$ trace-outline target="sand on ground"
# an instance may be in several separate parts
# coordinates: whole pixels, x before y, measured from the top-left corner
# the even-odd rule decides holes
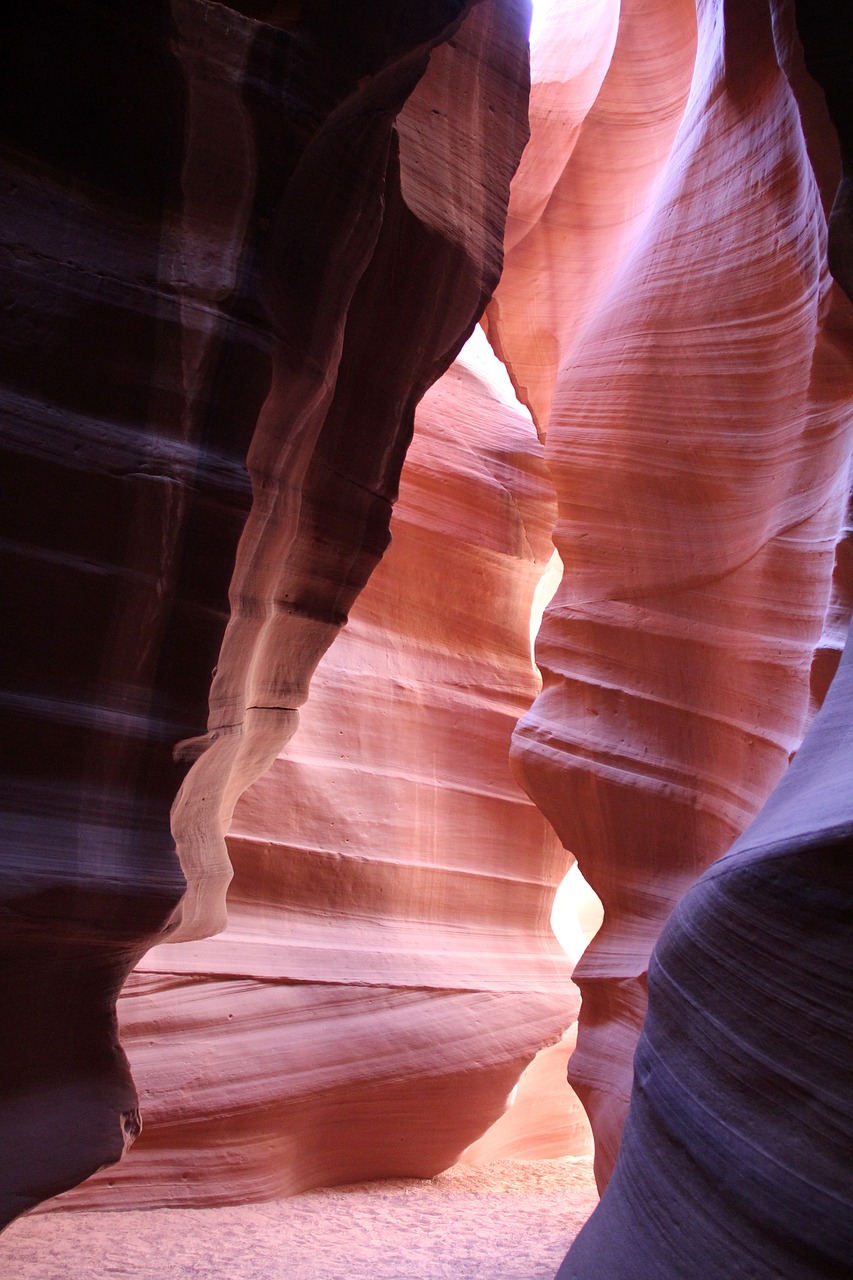
[[[15,1221],[0,1238],[0,1275],[5,1280],[236,1280],[475,1280],[551,1280],[572,1240],[598,1201],[589,1157],[530,1162],[514,1160],[478,1166],[456,1166],[430,1180],[390,1180],[308,1192],[283,1200],[232,1207],[114,1212],[34,1213]]]

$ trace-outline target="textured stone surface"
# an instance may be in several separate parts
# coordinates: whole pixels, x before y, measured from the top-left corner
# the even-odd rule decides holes
[[[756,819],[675,908],[651,956],[648,1011],[635,1057],[633,1091],[619,1157],[601,1202],[559,1271],[559,1280],[607,1278],[755,1275],[800,1280],[849,1274],[853,1252],[851,1188],[853,1137],[853,972],[850,964],[853,909],[850,857],[853,840],[853,740],[850,711],[853,688],[853,647],[849,635],[840,668],[832,681],[850,612],[849,528],[841,523],[825,625],[811,668],[812,699],[825,702],[789,768]],[[832,131],[798,62],[787,5],[774,8],[776,51],[796,95],[808,151],[830,216],[828,261],[839,283],[850,297],[843,242],[850,232],[843,200],[850,156],[853,13],[847,5],[796,6],[806,64],[826,90],[826,102],[841,145],[841,184],[832,161]],[[808,392],[820,390],[827,347],[851,360],[851,310],[836,290],[818,333]],[[823,492],[814,475],[803,491],[812,501]],[[842,485],[849,477],[849,459],[839,459],[837,475]],[[820,449],[821,438],[809,435],[802,448]]]
[[[230,587],[231,614],[212,686],[209,748],[187,778],[175,808],[173,827],[190,884],[178,937],[205,936],[224,922],[224,893],[231,873],[222,835],[238,795],[269,765],[294,731],[311,674],[388,543],[388,524],[417,400],[449,363],[474,325],[500,271],[507,189],[524,141],[527,70],[522,38],[527,5],[477,3],[456,35],[454,22],[427,65],[428,46],[390,64],[372,79],[362,78],[295,170],[270,226],[270,271],[264,295],[273,334],[271,388],[260,412],[247,459],[255,494]],[[379,14],[363,30],[382,48],[387,37]],[[427,6],[414,22],[435,25],[443,5]],[[401,31],[406,33],[405,5],[393,7]]]
[[[725,850],[759,809],[798,746],[809,715],[809,667],[823,624],[837,536],[847,495],[852,383],[850,309],[826,272],[826,226],[796,100],[779,60],[793,59],[791,13],[777,13],[775,34],[768,5],[637,0],[622,5],[612,59],[545,202],[537,192],[540,215],[513,247],[489,316],[489,329],[543,430],[560,506],[555,540],[567,570],[536,642],[545,688],[514,737],[516,770],[605,904],[605,924],[575,971],[584,996],[578,1044],[569,1072],[594,1122],[597,1176],[603,1186],[612,1167],[630,1094],[632,1056],[645,1010],[649,954],[666,916],[698,874]],[[562,133],[533,95],[531,148],[549,149],[551,133]],[[526,176],[542,168],[526,156],[512,193],[530,220]],[[813,100],[805,131],[813,138],[817,118],[832,137],[824,106]]]
[[[117,1039],[113,1002],[126,971],[168,924],[197,937],[221,926],[228,869],[222,833],[239,792],[271,762],[294,726],[311,672],[387,544],[390,512],[418,398],[452,361],[498,278],[508,183],[526,137],[526,4],[386,1],[371,6],[371,21],[347,5],[272,6],[273,25],[207,0],[161,0],[142,9],[44,2],[3,8],[1,95],[4,479],[2,551],[10,566],[4,633],[16,682],[3,694],[7,744],[3,880],[4,1029],[18,1051],[3,1058],[2,1218],[117,1158],[134,1126],[135,1095]],[[189,888],[182,911],[171,917],[183,886],[169,831],[169,809],[187,763],[200,756],[183,785],[172,822]]]
[[[107,1275],[114,1280],[262,1280],[403,1280],[481,1280],[485,1273],[506,1280],[551,1280],[567,1239],[574,1237],[597,1199],[590,1159],[566,1161],[506,1162],[475,1168],[458,1166],[429,1181],[396,1180],[314,1191],[274,1202],[203,1209],[131,1210],[118,1214],[36,1215],[19,1220],[0,1240],[0,1258],[16,1280],[66,1280],[67,1275]]]
[[[510,733],[538,688],[530,651],[529,620],[533,593],[548,557],[554,508],[539,441],[529,417],[508,405],[471,369],[458,361],[420,405],[392,525],[393,544],[352,610],[350,623],[318,667],[298,733],[286,751],[237,804],[227,846],[235,869],[227,929],[215,939],[156,947],[142,961],[119,1002],[122,1035],[142,1098],[146,1129],[126,1159],[62,1201],[90,1206],[230,1202],[288,1194],[314,1185],[400,1174],[428,1176],[446,1167],[499,1115],[524,1066],[542,1045],[556,1041],[578,1013],[570,963],[549,930],[550,904],[568,861],[557,837],[510,776]],[[563,1047],[556,1092],[570,1109]],[[565,1130],[551,1141],[564,1154],[576,1135]]]
[[[576,1045],[577,1027],[574,1023],[567,1033],[555,1044],[541,1049],[522,1074],[511,1096],[511,1105],[482,1136],[462,1153],[459,1163],[477,1165],[507,1159],[541,1160],[592,1155],[593,1148],[592,1134],[587,1117],[576,1094],[566,1086],[566,1064]]]
[[[853,1257],[853,1114],[850,1067],[853,1056],[853,888],[849,867],[853,846],[853,725],[853,645],[849,644],[826,702],[785,777],[753,824],[676,907],[655,950],[649,980],[649,1010],[637,1053],[632,1104],[614,1177],[559,1272],[560,1280],[629,1280],[697,1274],[718,1280],[736,1274],[800,1279],[848,1275]]]
[[[112,1005],[124,976],[154,939],[186,940],[152,950],[127,983],[120,1022],[145,1094],[147,1129],[129,1159],[62,1203],[199,1203],[274,1195],[338,1179],[441,1169],[497,1116],[524,1063],[573,1021],[576,995],[547,929],[548,903],[567,856],[506,773],[509,727],[534,693],[524,622],[547,548],[552,499],[531,427],[459,366],[424,401],[397,543],[318,673],[302,733],[283,757],[311,676],[381,556],[417,401],[453,359],[497,281],[508,184],[525,137],[524,5],[506,0],[377,3],[367,24],[354,6],[157,3],[140,16],[79,1],[7,6],[0,52],[3,308],[4,555],[10,565],[6,643],[17,675],[2,697],[9,758],[2,883],[3,1026],[17,1050],[1,1061],[4,1218],[116,1158],[139,1126]],[[849,883],[839,862],[850,841],[847,665],[791,771],[784,771],[834,673],[851,599],[847,506],[853,388],[851,308],[826,270],[851,294],[849,5],[756,0],[557,0],[538,48],[529,148],[512,191],[506,272],[485,323],[541,433],[559,504],[555,536],[566,570],[538,643],[545,686],[515,735],[515,772],[605,904],[605,925],[578,968],[585,1010],[571,1070],[596,1129],[596,1176],[606,1183],[621,1139],[653,945],[671,909],[784,782],[748,834],[680,906],[651,965],[652,1002],[622,1164],[562,1275],[834,1274],[849,1261]],[[511,1151],[554,1122],[533,1082],[564,1050],[549,1046],[524,1076],[514,1106],[465,1157]],[[172,819],[189,893],[173,856],[167,810],[188,765]],[[215,942],[200,941],[222,925],[233,859],[232,922]]]

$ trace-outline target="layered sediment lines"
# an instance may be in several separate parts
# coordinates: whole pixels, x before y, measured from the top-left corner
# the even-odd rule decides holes
[[[508,756],[512,728],[537,691],[528,631],[533,592],[551,551],[553,499],[536,433],[528,416],[502,402],[475,371],[458,362],[422,401],[392,526],[393,544],[351,612],[350,623],[318,667],[299,730],[287,750],[237,804],[227,844],[235,870],[227,929],[215,939],[153,948],[133,974],[118,1005],[122,1035],[141,1094],[146,1128],[126,1159],[62,1200],[61,1204],[95,1206],[224,1203],[286,1194],[317,1185],[396,1175],[429,1176],[446,1167],[499,1116],[523,1069],[537,1050],[556,1041],[578,1012],[570,963],[548,927],[551,903],[568,861],[556,835],[511,777]],[[564,1113],[561,1153],[575,1139],[562,1052]]]
[[[849,1257],[849,938],[848,659],[802,751],[803,731],[830,684],[852,600],[848,508],[853,390],[851,139],[849,5],[757,0],[557,0],[535,48],[530,143],[506,204],[527,131],[526,4],[519,0],[378,0],[366,22],[358,6],[158,1],[139,13],[73,2],[12,8],[0,42],[3,470],[7,645],[15,677],[0,695],[7,743],[0,899],[4,977],[0,1023],[13,1050],[0,1061],[0,1221],[117,1160],[140,1126],[119,1027],[140,1082],[146,1128],[128,1159],[59,1202],[69,1206],[227,1203],[351,1179],[434,1173],[456,1159],[545,1150],[562,1122],[542,1101],[578,998],[547,920],[570,850],[605,907],[604,924],[576,970],[584,1007],[570,1072],[594,1125],[598,1184],[613,1171],[632,1085],[632,1060],[651,991],[622,1163],[562,1276],[733,1274],[746,1257],[769,1274],[833,1276]],[[484,322],[534,425],[457,356],[500,277],[506,219],[506,270]],[[566,571],[538,638],[539,697],[528,650],[528,617],[552,531]],[[484,1138],[526,1063],[542,1048],[506,1118]],[[389,555],[389,521],[421,400]]]
[[[636,1280],[696,1273],[717,1280],[742,1272],[799,1280],[848,1274],[853,1251],[853,1097],[849,1070],[853,1052],[853,901],[849,860],[853,847],[853,730],[849,714],[853,690],[853,645],[848,641],[836,679],[794,762],[754,823],[679,903],[655,948],[649,979],[649,1009],[637,1051],[631,1108],[614,1177],[559,1272],[559,1280]]]
[[[724,851],[758,811],[800,743],[809,712],[809,669],[827,607],[835,548],[846,500],[853,384],[849,309],[826,271],[826,224],[797,106],[776,46],[790,54],[791,14],[771,15],[766,4],[727,5],[635,0],[622,6],[612,58],[548,198],[536,195],[541,212],[511,250],[489,317],[489,332],[543,431],[559,504],[555,541],[567,569],[536,642],[544,689],[514,736],[515,769],[605,905],[604,925],[575,972],[584,996],[578,1044],[569,1072],[592,1118],[600,1185],[612,1170],[630,1094],[632,1056],[645,1010],[649,954],[666,917],[697,875]],[[549,113],[537,117],[534,91],[531,148],[549,148]],[[526,158],[512,198],[528,209],[524,173],[537,167]]]
[[[418,399],[456,356],[499,276],[508,185],[526,138],[526,4],[378,2],[366,23],[350,6],[261,6],[270,22],[207,0],[178,0],[110,10],[77,1],[4,10],[0,104],[2,179],[4,498],[2,552],[8,566],[4,636],[15,677],[1,697],[8,741],[2,878],[3,1030],[15,1051],[2,1057],[0,1217],[5,1220],[116,1158],[138,1129],[135,1094],[118,1041],[113,1002],[124,977],[143,951],[175,925],[196,938],[221,926],[228,867],[222,833],[239,794],[273,759],[292,730],[313,669],[387,545],[390,513]],[[172,824],[189,890],[182,911],[172,914],[185,886],[170,837],[169,808],[191,761]]]

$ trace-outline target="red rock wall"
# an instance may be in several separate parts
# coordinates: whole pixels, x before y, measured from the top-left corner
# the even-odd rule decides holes
[[[548,901],[567,858],[505,772],[509,728],[533,693],[525,623],[551,520],[547,477],[530,427],[458,368],[424,403],[397,540],[330,656],[317,667],[381,557],[417,402],[453,359],[498,279],[508,185],[525,137],[524,5],[503,1],[376,5],[375,21],[324,3],[234,8],[193,0],[110,16],[80,1],[7,10],[0,97],[6,293],[2,395],[10,623],[4,634],[17,676],[3,696],[10,756],[3,880],[4,1025],[18,1048],[0,1064],[5,1219],[117,1157],[139,1126],[113,1008],[118,986],[153,939],[185,939],[151,951],[128,983],[120,1020],[144,1089],[148,1127],[133,1156],[65,1203],[200,1202],[272,1195],[328,1181],[443,1168],[497,1116],[524,1063],[572,1021],[575,997],[547,929]],[[507,268],[486,324],[540,430],[557,497],[556,541],[567,570],[538,642],[544,688],[515,734],[515,771],[605,904],[605,924],[577,970],[585,1005],[571,1070],[594,1124],[602,1185],[619,1149],[653,945],[675,903],[753,818],[787,765],[830,680],[849,601],[848,544],[839,539],[848,489],[853,384],[851,311],[826,269],[850,290],[850,105],[842,5],[814,28],[807,6],[714,0],[592,0],[561,28],[570,6],[555,4],[531,104],[532,138],[509,205]],[[656,1278],[755,1256],[780,1275],[835,1274],[846,1245],[837,1214],[850,1109],[835,1046],[849,1033],[847,974],[820,991],[844,938],[845,718],[833,696],[775,803],[673,918],[652,968],[653,1001],[624,1152],[611,1192],[561,1274],[616,1277],[645,1256]],[[792,1015],[809,1028],[802,1061],[785,1050]],[[301,736],[282,757],[315,668],[318,676]],[[802,953],[803,1001],[786,1004],[792,955]],[[165,822],[186,765],[172,825],[188,884],[186,899]],[[518,1151],[511,1119],[479,1151]],[[640,1190],[667,1236],[632,1217]],[[799,1183],[781,1148],[809,1146]],[[729,1254],[708,1226],[732,1216]],[[231,924],[220,929],[234,860]]]
[[[208,936],[223,925],[230,867],[223,836],[239,794],[268,767],[295,730],[312,673],[388,544],[388,524],[418,400],[450,363],[479,317],[500,272],[508,185],[526,138],[527,59],[522,41],[528,12],[523,0],[505,6],[493,1],[450,6],[457,18],[434,40],[359,80],[303,154],[270,221],[263,297],[272,333],[270,389],[260,411],[246,460],[254,489],[252,507],[240,541],[229,593],[231,612],[210,691],[209,735],[186,750],[203,756],[189,773],[174,808],[172,828],[189,886],[176,939]],[[444,7],[427,5],[415,20],[392,6],[401,32],[435,24]],[[364,30],[381,50],[386,39],[379,14]],[[356,17],[344,22],[359,31]]]
[[[146,1128],[126,1159],[60,1202],[98,1206],[240,1202],[337,1182],[398,1175],[429,1176],[448,1166],[500,1113],[523,1068],[540,1046],[556,1041],[578,1012],[570,964],[549,929],[550,904],[568,861],[555,834],[509,775],[511,730],[537,692],[528,631],[533,592],[550,551],[554,501],[530,418],[505,404],[466,366],[458,362],[421,402],[392,525],[393,544],[354,607],[347,627],[317,669],[298,733],[270,770],[238,801],[227,844],[235,871],[227,929],[215,939],[153,948],[134,972],[118,1005],[122,1036],[141,1095]],[[570,1111],[563,1047],[560,1071],[567,1121]]]
[[[575,971],[584,996],[578,1045],[569,1071],[594,1124],[597,1174],[603,1186],[612,1168],[630,1095],[633,1052],[644,1015],[649,955],[665,918],[698,874],[724,851],[758,811],[799,744],[809,716],[809,670],[827,607],[834,552],[846,498],[853,388],[849,308],[827,275],[825,221],[795,96],[782,69],[768,6],[637,0],[622,6],[612,60],[546,200],[539,189],[535,153],[559,128],[533,95],[532,140],[513,193],[527,228],[512,249],[489,316],[490,333],[546,434],[546,458],[559,495],[555,540],[567,570],[536,642],[545,687],[514,737],[515,770],[605,904],[604,926]],[[787,54],[791,15],[778,14],[776,40]],[[538,216],[525,184],[532,173]]]
[[[636,1052],[630,1109],[614,1173],[600,1203],[559,1270],[559,1280],[679,1277],[692,1272],[720,1280],[738,1272],[809,1279],[847,1274],[852,1256],[853,1096],[849,1066],[853,1049],[851,848],[853,844],[853,739],[850,716],[853,652],[850,638],[833,680],[845,617],[850,614],[849,531],[842,523],[823,635],[811,667],[812,695],[826,700],[790,766],[753,823],[677,905],[651,955],[647,1014]],[[801,69],[788,5],[774,7],[775,47],[797,100],[808,149],[830,213],[828,262],[851,302],[849,178],[853,119],[853,11],[845,4],[795,5],[807,66],[826,91],[826,106],[841,145],[841,182],[826,161],[832,129]],[[848,397],[852,396],[853,308],[835,289],[818,330],[809,393],[827,390],[821,379],[847,361]],[[735,15],[727,6],[721,15],[731,48],[761,52],[767,17],[760,9]],[[828,490],[811,479],[800,495],[814,503]],[[818,452],[825,440],[809,432],[800,448]],[[843,489],[850,461],[840,458],[836,483]],[[730,56],[724,68],[724,92],[738,62]],[[787,533],[813,529],[814,515]]]
[[[239,793],[269,764],[293,729],[310,674],[387,545],[390,513],[418,399],[453,360],[499,277],[508,183],[526,138],[526,4],[381,0],[366,23],[357,7],[307,3],[241,11],[203,0],[160,0],[144,8],[45,3],[4,7],[0,40],[0,139],[3,180],[3,470],[11,495],[3,504],[11,681],[2,698],[8,744],[2,874],[4,987],[2,1025],[17,1049],[0,1062],[0,1217],[4,1220],[118,1157],[138,1126],[135,1095],[116,1031],[114,999],[139,954],[179,920],[185,937],[218,929],[229,871],[221,835]],[[180,914],[171,914],[184,888],[169,831],[169,810],[187,764],[197,757],[175,809],[173,826],[189,888]]]
[[[749,1267],[755,1275],[833,1279],[848,1273],[853,1252],[853,1104],[850,1075],[853,1042],[853,894],[851,890],[853,736],[849,708],[853,691],[853,645],[848,643],[838,674],[796,759],[754,823],[679,903],[654,950],[649,978],[649,1009],[637,1051],[631,1107],[613,1179],[558,1273],[558,1280],[680,1277],[692,1272],[720,1280]]]

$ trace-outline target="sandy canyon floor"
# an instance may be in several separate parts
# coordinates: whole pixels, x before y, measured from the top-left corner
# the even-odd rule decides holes
[[[228,1208],[120,1212],[37,1213],[14,1222],[0,1240],[0,1273],[8,1280],[180,1280],[186,1277],[232,1280],[475,1280],[551,1280],[570,1243],[597,1202],[590,1157],[540,1162],[504,1161],[485,1166],[457,1166],[429,1181],[386,1181],[310,1192],[285,1200]]]

